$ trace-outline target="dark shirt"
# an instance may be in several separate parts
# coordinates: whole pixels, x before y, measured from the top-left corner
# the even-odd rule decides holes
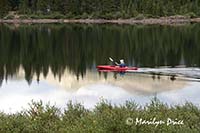
[[[121,64],[118,66],[122,67],[126,67],[126,64]]]

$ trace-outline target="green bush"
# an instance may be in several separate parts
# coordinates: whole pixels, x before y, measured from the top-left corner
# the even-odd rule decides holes
[[[97,19],[101,18],[101,16],[99,12],[95,12],[91,14],[90,17],[90,18]]]
[[[75,16],[70,12],[66,14],[65,17],[65,18],[69,18],[67,19],[72,18]]]
[[[133,10],[132,13],[132,17],[136,17],[139,13],[135,10]]]
[[[159,16],[157,16],[150,14],[145,14],[144,16],[148,18],[159,18]]]
[[[84,108],[84,106],[78,103],[73,104],[72,102],[68,102],[66,109],[63,111],[49,104],[45,105],[41,102],[31,102],[29,109],[23,111],[19,113],[14,114],[10,114],[0,113],[0,132],[13,132],[17,133],[26,132],[41,132],[45,133],[54,132],[98,132],[121,132],[125,133],[132,132],[141,132],[145,133],[154,132],[196,132],[200,131],[200,109],[190,103],[186,103],[185,105],[169,106],[160,102],[159,100],[155,98],[150,103],[143,107],[139,106],[132,101],[127,101],[126,103],[119,106],[114,105],[105,100],[104,100],[97,104],[93,110],[89,110]],[[169,125],[165,124],[156,126],[154,125],[135,125],[136,118],[146,120],[150,120],[154,118],[165,121],[166,119],[170,118],[174,120],[183,120],[184,124],[182,125]]]
[[[27,15],[21,15],[20,14],[19,19],[29,19],[31,18]]]
[[[81,19],[82,18],[81,15],[74,15],[72,19]]]
[[[26,18],[37,19],[64,19],[65,17],[65,16],[57,12],[54,13],[46,15],[40,14],[32,14],[28,16],[26,15],[21,15],[22,18]]]
[[[103,18],[106,19],[112,19],[113,18],[113,14],[111,13],[105,13],[107,14],[103,15]]]
[[[141,20],[145,19],[145,16],[143,14],[139,14],[134,18],[137,20]]]
[[[82,19],[87,19],[89,16],[90,15],[84,12],[81,16]]]
[[[193,12],[189,12],[191,13],[188,13],[184,16],[191,18],[196,18],[198,16]]]
[[[41,17],[39,15],[33,14],[29,16],[31,19],[40,19]]]
[[[120,12],[115,12],[117,13],[113,13],[112,18],[114,19],[123,18],[123,14]]]
[[[8,15],[3,18],[5,19],[14,19],[14,15]]]
[[[49,15],[49,19],[64,19],[66,17],[64,15],[58,12],[56,12],[54,13]]]

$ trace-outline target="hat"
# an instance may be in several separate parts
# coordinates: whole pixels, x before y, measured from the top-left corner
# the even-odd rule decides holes
[[[121,64],[124,64],[124,60],[122,58],[120,61]]]

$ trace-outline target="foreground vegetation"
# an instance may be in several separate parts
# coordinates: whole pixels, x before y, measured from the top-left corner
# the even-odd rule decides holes
[[[92,110],[85,109],[81,104],[72,104],[72,102],[68,102],[66,110],[62,111],[54,106],[47,105],[43,105],[42,102],[32,102],[29,109],[15,114],[10,114],[0,113],[0,132],[21,132],[19,133],[28,132],[41,132],[45,133],[58,132],[119,132],[123,133],[134,132],[172,132],[198,132],[200,129],[200,110],[195,106],[189,103],[181,106],[176,106],[170,107],[160,102],[156,99],[153,99],[152,102],[144,107],[139,107],[133,102],[128,101],[123,105],[119,106],[115,106],[105,101],[105,100],[101,102]],[[168,117],[174,119],[183,120],[184,124],[182,125],[168,125],[164,124],[156,126],[154,125],[135,125],[135,119],[140,118],[148,120],[155,117],[158,120],[166,120]],[[127,122],[127,118],[132,118],[134,122],[131,124]]]
[[[9,11],[16,11],[20,14],[24,14],[20,17],[25,18],[29,17],[34,18],[74,18],[102,18],[106,19],[127,18],[137,17],[140,18],[145,16],[148,17],[158,17],[162,16],[183,15],[188,15],[192,17],[200,16],[200,0],[194,0],[190,1],[186,0],[132,0],[0,0],[0,17],[5,17]],[[12,19],[12,15],[7,17]]]

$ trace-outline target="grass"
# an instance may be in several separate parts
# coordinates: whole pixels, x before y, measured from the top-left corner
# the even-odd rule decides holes
[[[197,107],[190,103],[186,103],[183,105],[171,106],[161,103],[158,99],[153,99],[150,104],[146,105],[145,107],[141,107],[131,101],[128,101],[124,104],[120,106],[111,105],[110,103],[104,100],[97,104],[95,108],[92,110],[85,109],[81,104],[74,104],[71,102],[68,103],[66,109],[62,111],[54,106],[45,105],[41,102],[31,102],[29,109],[23,111],[15,114],[10,114],[0,113],[0,132],[9,133],[31,133],[40,132],[45,133],[82,132],[88,133],[89,132],[95,132],[99,133],[110,132],[119,132],[121,133],[138,132],[146,133],[151,132],[191,132],[195,133],[200,131],[200,111]],[[171,125],[167,126],[167,124],[158,125],[157,127],[154,125],[136,125],[135,122],[136,118],[141,118],[147,120],[154,118],[158,120],[164,120],[164,121],[168,118],[180,120],[183,120],[184,124],[182,125]],[[127,119],[133,119],[132,123],[127,123]]]

